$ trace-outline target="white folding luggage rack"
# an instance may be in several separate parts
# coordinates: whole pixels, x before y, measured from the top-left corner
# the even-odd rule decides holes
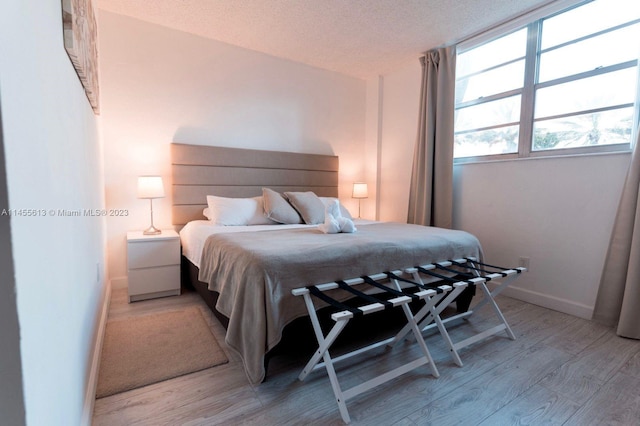
[[[510,269],[497,267],[482,263],[473,258],[446,261],[399,270],[385,272],[373,275],[293,289],[292,293],[297,296],[303,296],[319,347],[299,375],[299,380],[303,381],[311,372],[321,368],[326,369],[343,421],[349,424],[350,418],[346,405],[347,400],[428,363],[432,375],[437,378],[439,374],[421,332],[437,327],[449,349],[456,365],[463,366],[457,350],[492,335],[505,331],[511,340],[515,337],[494,299],[525,268]],[[334,366],[338,362],[386,345],[391,347],[412,335],[421,350],[421,357],[346,390],[341,389]],[[352,318],[397,307],[403,310],[407,323],[394,337],[379,341],[335,358],[330,357],[329,349]],[[444,324],[456,319],[467,318],[485,304],[491,304],[500,324],[457,343],[452,342]],[[439,315],[468,286],[481,287],[485,297],[472,309],[443,320]],[[314,296],[339,310],[330,316],[335,323],[327,335],[323,334],[313,301]],[[336,289],[345,290],[364,302],[362,306],[354,307],[341,303],[324,293]],[[391,298],[387,300],[354,288],[365,283],[378,292],[389,294]],[[426,304],[414,315],[409,306],[409,302],[421,300]],[[485,284],[489,281],[499,281],[498,286],[491,292]],[[452,273],[465,279],[452,278]]]
[[[474,258],[465,259],[440,262],[422,267],[409,268],[404,271],[412,276],[415,280],[422,283],[422,279],[420,273],[450,282],[453,279],[433,271],[438,269],[444,272],[455,273],[465,278],[471,284],[482,291],[484,298],[467,311],[442,319],[438,316],[446,306],[456,298],[449,295],[441,304],[442,309],[434,314],[425,306],[415,314],[415,320],[419,322],[421,330],[425,331],[437,327],[449,349],[455,363],[459,366],[463,365],[457,351],[481,340],[504,331],[511,340],[515,340],[515,336],[494,299],[515,280],[520,273],[527,271],[525,267],[505,268],[480,262]],[[485,305],[490,305],[499,321],[498,325],[477,333],[457,343],[452,342],[444,324],[460,319],[467,319]],[[408,334],[406,325],[396,336],[390,346],[395,344]],[[495,282],[495,287],[491,292],[487,286],[487,282]],[[468,269],[470,273],[452,269],[451,266]]]

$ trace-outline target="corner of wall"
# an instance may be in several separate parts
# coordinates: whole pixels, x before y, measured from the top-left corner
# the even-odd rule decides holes
[[[370,188],[370,196],[369,204],[365,210],[365,217],[379,219],[380,203],[380,176],[382,132],[383,88],[384,76],[377,76],[374,78],[367,80],[365,122],[365,179]]]
[[[0,275],[0,337],[2,341],[3,349],[0,353],[0,413],[2,413],[2,422],[18,426],[26,424],[23,384],[20,338],[20,327],[17,308],[16,285],[14,272],[10,216],[0,214],[0,271],[3,271]],[[4,151],[4,142],[1,111],[0,112],[0,212],[5,209],[9,209],[8,201],[7,180]]]

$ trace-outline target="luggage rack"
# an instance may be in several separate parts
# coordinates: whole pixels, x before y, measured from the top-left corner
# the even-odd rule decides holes
[[[503,268],[483,263],[470,257],[417,266],[400,270],[387,271],[372,275],[293,289],[291,294],[303,297],[311,320],[318,347],[298,377],[302,381],[315,370],[323,368],[327,371],[343,422],[350,423],[350,418],[345,401],[426,364],[432,376],[439,377],[439,373],[426,344],[422,332],[437,327],[457,366],[463,366],[458,350],[488,337],[505,331],[508,337],[514,341],[515,337],[494,299],[501,292],[526,268]],[[346,390],[342,390],[334,367],[336,363],[384,346],[393,347],[403,340],[412,337],[417,343],[421,353],[420,357]],[[407,321],[405,326],[394,336],[355,350],[334,358],[329,353],[330,348],[351,319],[394,308],[401,308]],[[500,321],[499,325],[478,333],[457,343],[452,341],[444,324],[457,319],[466,319],[486,304],[490,305]],[[439,314],[468,287],[480,287],[485,297],[471,309],[443,320]],[[321,328],[313,298],[323,301],[337,310],[330,317],[335,323],[325,336]],[[347,305],[331,297],[326,293],[338,289],[344,290],[364,303],[356,307]],[[425,304],[414,315],[408,304],[421,300]],[[487,286],[488,281],[498,281],[498,286],[490,292]],[[376,294],[361,291],[361,285],[377,292]],[[386,293],[389,299],[375,297],[380,293]]]

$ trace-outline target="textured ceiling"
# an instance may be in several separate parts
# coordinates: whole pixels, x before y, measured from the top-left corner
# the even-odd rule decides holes
[[[98,8],[260,52],[365,79],[391,72],[415,58],[428,49],[456,41],[549,2],[549,0],[96,0]]]

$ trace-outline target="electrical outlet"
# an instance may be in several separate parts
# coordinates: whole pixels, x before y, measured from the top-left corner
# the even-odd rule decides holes
[[[529,269],[530,261],[530,257],[526,257],[523,256],[519,257],[519,267],[523,267]]]

